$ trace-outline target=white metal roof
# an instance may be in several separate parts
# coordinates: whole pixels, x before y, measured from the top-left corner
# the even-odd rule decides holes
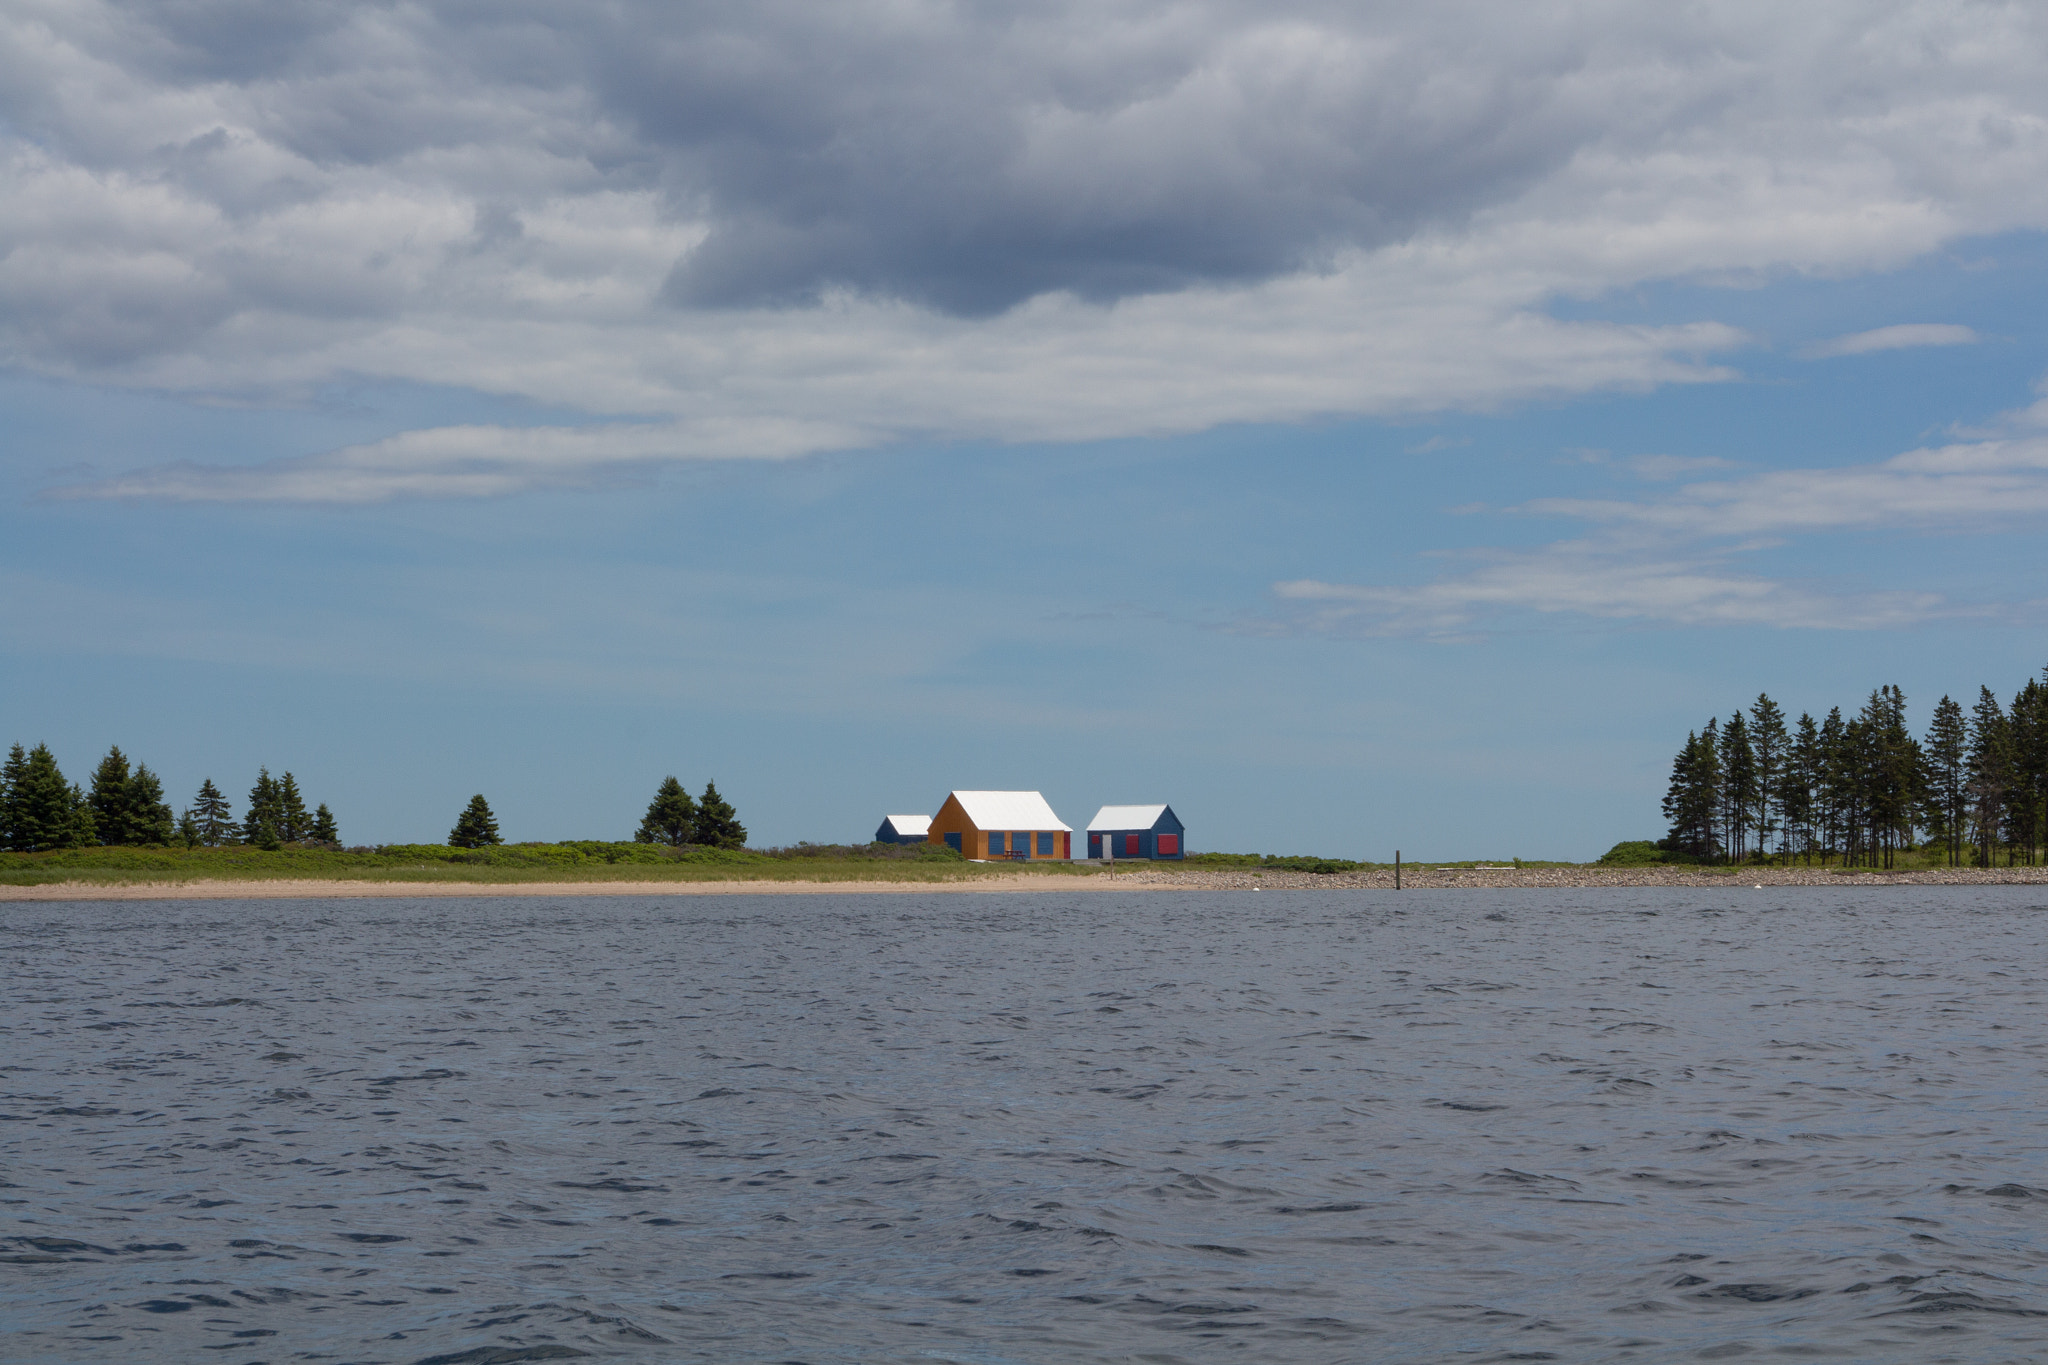
[[[1088,832],[1111,831],[1150,830],[1168,807],[1163,803],[1151,805],[1108,805],[1101,808],[1087,826]]]
[[[1071,832],[1071,827],[1061,822],[1040,793],[1035,791],[954,791],[950,795],[957,800],[977,829],[1033,831],[1058,830]]]
[[[926,815],[886,815],[885,822],[889,824],[901,835],[928,835],[931,817]]]

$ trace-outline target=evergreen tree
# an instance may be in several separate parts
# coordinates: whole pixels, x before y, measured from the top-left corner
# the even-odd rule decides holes
[[[235,842],[241,838],[241,830],[234,821],[230,804],[209,778],[204,779],[197,795],[187,813],[193,822],[200,846],[216,847]]]
[[[449,846],[472,849],[501,844],[496,821],[483,795],[477,794],[471,800],[448,837]]]
[[[2005,714],[1988,687],[1980,687],[1980,696],[1969,720],[1969,748],[1966,760],[1969,782],[1970,812],[1973,839],[1980,866],[1991,866],[2003,831],[2005,802],[2011,783],[2010,739]]]
[[[649,843],[658,842],[680,847],[693,841],[699,814],[698,808],[676,777],[671,775],[665,778],[651,802],[634,837],[636,842]]]
[[[748,831],[737,821],[735,809],[721,797],[712,781],[708,783],[698,802],[692,842],[710,847],[738,849],[745,846]]]
[[[1831,854],[1842,853],[1845,858],[1853,803],[1848,791],[1848,783],[1854,772],[1846,726],[1838,706],[1830,709],[1819,730],[1818,761],[1816,776],[1816,806],[1821,835],[1821,860],[1824,867]]]
[[[109,845],[124,845],[134,841],[130,823],[129,762],[118,747],[114,745],[100,763],[92,778],[88,800],[92,809],[99,841]]]
[[[192,809],[188,807],[179,817],[176,827],[176,837],[186,848],[195,848],[201,846],[202,841],[197,820]]]
[[[1738,863],[1745,858],[1757,794],[1757,771],[1754,752],[1744,714],[1737,710],[1722,730],[1720,742],[1722,782],[1722,822],[1729,859]]]
[[[264,849],[278,849],[283,839],[281,802],[278,782],[269,775],[266,767],[261,767],[257,781],[249,793],[247,813],[243,822],[244,843]]]
[[[163,799],[162,783],[156,774],[145,765],[138,764],[128,783],[126,831],[130,843],[159,846],[168,845],[177,834],[172,809]]]
[[[316,843],[333,846],[340,844],[336,822],[328,807],[323,802],[316,809],[306,837]]]
[[[1801,713],[1790,745],[1787,775],[1782,788],[1781,807],[1788,836],[1810,867],[1815,843],[1815,801],[1821,767],[1821,743],[1818,729],[1810,713]]]
[[[1663,807],[1670,830],[1663,845],[1670,851],[1684,853],[1710,861],[1720,855],[1716,831],[1720,800],[1720,778],[1716,724],[1710,721],[1704,734],[1690,734],[1675,760]]]
[[[13,744],[3,767],[0,767],[0,847],[10,850],[25,849],[29,846],[19,840],[24,837],[16,835],[22,824],[20,812],[21,795],[28,765],[27,753],[19,742]]]
[[[295,843],[308,838],[311,823],[293,774],[287,770],[277,782],[278,816],[278,833],[282,842]]]
[[[2048,689],[2030,679],[2016,696],[2008,712],[2012,786],[2007,803],[2008,844],[2026,864],[2033,865],[2041,838],[2044,798],[2048,798]]]
[[[1889,684],[1873,692],[1852,727],[1857,740],[1856,786],[1866,848],[1872,860],[1885,868],[1895,865],[1897,850],[1910,846],[1925,777],[1922,753],[1905,725],[1905,699],[1901,690]]]
[[[48,745],[39,744],[25,755],[11,783],[11,846],[20,852],[72,847],[94,841],[91,811],[78,787],[66,782]]]
[[[1933,838],[1946,848],[1948,866],[1959,866],[1967,831],[1968,778],[1967,759],[1969,739],[1964,714],[1959,704],[1945,694],[1936,707],[1925,744],[1928,769],[1924,821]]]
[[[69,823],[62,836],[64,841],[54,846],[67,848],[90,847],[99,843],[95,819],[87,795],[74,783],[66,787],[66,800],[69,807]]]
[[[1758,854],[1767,856],[1771,853],[1773,836],[1777,836],[1779,852],[1790,855],[1789,832],[1783,821],[1783,793],[1790,756],[1790,742],[1782,710],[1766,694],[1760,694],[1751,708],[1749,729],[1755,779],[1755,791],[1752,824],[1756,831]]]

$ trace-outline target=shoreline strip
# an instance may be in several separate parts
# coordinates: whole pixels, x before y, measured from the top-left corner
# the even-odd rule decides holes
[[[430,882],[287,879],[107,883],[59,882],[30,886],[0,886],[0,902],[531,897],[930,894],[1263,890],[1396,890],[1392,871],[1323,875],[1299,873],[1137,869],[1079,876],[1022,873],[943,882],[866,880],[824,881],[749,879],[688,881]],[[1744,889],[1804,886],[1938,885],[2048,885],[2048,867],[1937,869],[1910,871],[1795,869],[1749,869],[1730,874],[1655,868],[1613,870],[1539,869],[1439,872],[1404,869],[1401,894],[1442,889],[1582,889],[1662,887]]]

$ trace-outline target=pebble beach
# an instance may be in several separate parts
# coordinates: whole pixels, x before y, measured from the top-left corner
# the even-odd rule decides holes
[[[1395,889],[1391,868],[1323,875],[1275,870],[1222,870],[1135,864],[1076,875],[1059,872],[1014,872],[934,882],[769,879],[608,881],[448,882],[289,879],[267,880],[200,879],[133,883],[62,882],[31,886],[0,886],[0,902],[73,901],[644,896],[832,894],[838,895],[962,893],[1310,890]],[[1994,886],[2048,883],[2048,867],[1887,871],[1870,869],[1810,868],[1701,871],[1665,867],[1605,868],[1591,866],[1473,869],[1434,868],[1424,864],[1402,869],[1402,890],[1782,886],[1908,885]]]

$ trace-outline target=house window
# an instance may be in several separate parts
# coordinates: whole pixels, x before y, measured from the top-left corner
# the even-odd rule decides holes
[[[991,831],[988,836],[988,849],[991,856],[1001,855],[1005,853],[1005,834],[1001,831]]]
[[[1140,856],[1141,848],[1141,834],[1126,834],[1124,838],[1124,844],[1123,853],[1127,856]]]
[[[1088,837],[1088,857],[1093,858],[1101,858],[1103,851],[1103,840],[1100,834],[1091,833]]]
[[[944,835],[945,844],[956,852],[962,850],[962,834],[958,832],[951,832]]]
[[[1159,856],[1174,856],[1179,854],[1179,835],[1161,833],[1156,837]]]
[[[1038,856],[1053,856],[1056,849],[1056,835],[1051,832],[1039,832],[1036,837],[1036,851]]]

